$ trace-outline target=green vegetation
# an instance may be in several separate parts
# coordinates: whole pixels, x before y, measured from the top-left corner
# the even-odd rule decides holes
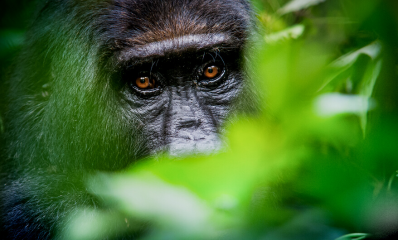
[[[227,150],[211,156],[193,156],[177,161],[161,156],[143,161],[118,174],[104,173],[93,176],[87,183],[92,193],[102,197],[109,205],[109,211],[85,209],[73,214],[65,233],[65,239],[96,239],[107,235],[140,229],[143,222],[151,222],[151,229],[143,239],[270,239],[274,240],[311,239],[366,239],[372,236],[380,236],[398,231],[398,183],[397,179],[398,161],[398,86],[397,81],[398,1],[358,0],[253,0],[258,13],[260,42],[248,50],[249,66],[254,72],[255,85],[262,96],[260,113],[254,116],[238,117],[231,122],[226,133]]]

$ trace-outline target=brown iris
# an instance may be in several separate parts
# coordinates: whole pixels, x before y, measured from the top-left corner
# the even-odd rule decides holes
[[[136,79],[136,86],[141,89],[152,89],[156,87],[156,83],[154,79],[150,79],[149,77],[140,77]]]
[[[216,66],[209,66],[204,69],[204,76],[208,78],[213,78],[217,76],[219,72],[219,68]]]

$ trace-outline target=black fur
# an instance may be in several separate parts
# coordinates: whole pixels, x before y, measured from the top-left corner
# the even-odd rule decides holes
[[[26,36],[26,40],[8,84],[7,97],[9,104],[5,119],[5,184],[2,193],[3,218],[9,239],[53,239],[69,220],[72,212],[79,207],[87,206],[95,208],[101,207],[101,202],[85,190],[85,178],[95,171],[116,171],[122,169],[138,159],[160,151],[168,151],[172,148],[192,150],[192,146],[181,144],[182,131],[194,131],[202,143],[209,137],[211,143],[220,132],[227,116],[238,108],[246,97],[236,98],[245,91],[244,76],[242,70],[242,53],[252,27],[252,16],[249,4],[244,0],[49,0],[43,2]],[[149,98],[138,94],[131,90],[129,79],[131,71],[145,67],[149,64],[166,75],[165,88],[170,94],[163,93]],[[200,83],[195,86],[191,84],[191,72],[181,71],[206,58],[213,58],[226,64],[229,76],[216,87],[201,87]],[[188,107],[197,113],[196,107],[204,113],[179,121],[187,116],[181,112],[189,102],[184,96],[193,93],[198,104]],[[209,36],[224,36],[222,40],[213,44]],[[184,40],[185,36],[194,36],[195,43]]]

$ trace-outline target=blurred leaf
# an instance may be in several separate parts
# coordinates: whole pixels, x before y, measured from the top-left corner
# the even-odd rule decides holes
[[[366,96],[356,95],[349,95],[337,93],[330,93],[328,94],[324,94],[318,97],[315,101],[315,112],[320,116],[332,116],[338,114],[348,113],[352,113],[357,114],[361,116],[369,110],[375,107],[375,103]]]
[[[337,240],[360,240],[365,239],[369,236],[371,235],[364,233],[350,233],[352,234],[347,234],[336,239]]]
[[[303,34],[305,27],[304,25],[299,24],[288,28],[282,31],[270,34],[265,36],[265,41],[270,44],[275,43],[277,43],[284,40],[291,39],[295,39],[299,38]]]
[[[380,42],[376,41],[376,42],[370,44],[358,50],[351,53],[346,54],[339,58],[334,62],[332,64],[333,67],[345,67],[350,66],[356,61],[358,57],[362,54],[368,55],[372,60],[375,60],[379,55],[381,50],[381,46]]]
[[[347,112],[356,113],[359,117],[362,131],[364,136],[365,134],[367,122],[367,115],[369,110],[373,109],[376,105],[375,101],[371,99],[374,86],[381,70],[382,61],[380,58],[381,46],[380,42],[375,42],[351,53],[345,55],[330,64],[325,84],[321,88],[320,90],[325,89],[327,87],[334,89],[342,81],[350,85],[349,93],[356,93],[360,96],[349,98],[353,101],[348,101],[347,97],[345,102],[340,102],[344,98],[339,98],[337,94],[327,96],[334,97],[334,99],[329,98],[327,102],[325,97],[324,99],[317,102],[317,112],[322,115],[328,111],[331,113],[339,108],[343,112]],[[361,56],[368,56],[370,60],[368,61],[362,61]],[[330,109],[334,105],[334,110]]]
[[[115,234],[119,234],[125,232],[126,226],[129,227],[127,220],[122,218],[118,215],[113,212],[109,212],[91,209],[85,208],[87,209],[78,209],[72,213],[73,221],[71,221],[67,227],[65,232],[63,232],[61,239],[70,240],[88,240],[101,239],[105,236],[111,236]],[[137,230],[138,228],[134,226],[131,226],[130,230]]]
[[[360,89],[358,91],[359,94],[367,98],[369,100],[364,103],[368,105],[368,109],[372,109],[373,106],[375,106],[375,103],[372,103],[371,98],[376,81],[378,79],[382,66],[382,60],[377,60],[379,61],[374,62],[366,69],[363,80],[362,81]],[[363,132],[364,137],[365,136],[367,123],[367,115],[368,117],[367,111],[363,110],[360,114],[361,127]]]
[[[286,14],[286,13],[298,11],[320,3],[325,1],[327,0],[293,0],[289,2],[280,9],[277,11],[281,14]]]
[[[271,14],[267,12],[264,12],[258,15],[259,17],[260,22],[262,23],[265,29],[265,34],[270,34],[284,30],[287,26],[287,24],[280,16],[273,14]]]
[[[205,202],[200,199],[193,193],[183,187],[174,186],[163,181],[150,173],[151,172],[139,172],[133,175],[126,174],[122,175],[101,175],[99,185],[96,178],[97,184],[93,185],[94,192],[99,195],[118,206],[123,212],[141,219],[149,220],[166,228],[173,229],[178,232],[188,232],[192,234],[199,234],[200,233],[204,235],[211,234],[213,229],[212,224],[217,224],[216,220],[211,222],[211,218],[214,213],[212,209],[207,206]]]
[[[380,55],[381,47],[380,42],[375,42],[373,43],[353,52],[351,52],[340,57],[336,60],[330,64],[327,73],[326,81],[319,90],[323,89],[329,85],[335,86],[337,85],[336,81],[342,80],[339,76],[344,72],[350,69],[361,55],[369,56],[372,60],[376,61]]]

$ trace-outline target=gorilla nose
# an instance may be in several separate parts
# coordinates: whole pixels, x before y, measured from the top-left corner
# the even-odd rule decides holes
[[[195,117],[187,117],[180,119],[181,120],[176,123],[176,129],[178,130],[186,128],[194,128],[194,129],[198,128],[201,124],[201,120]]]
[[[221,148],[221,142],[217,133],[208,125],[206,121],[194,116],[184,116],[174,120],[174,127],[168,136],[168,141],[167,148],[170,155],[175,156],[181,156],[189,154],[210,153],[217,151]]]
[[[204,108],[191,89],[186,89],[185,94],[183,95],[176,93],[172,95],[172,99],[167,120],[168,125],[166,139],[166,148],[169,154],[173,156],[182,156],[190,154],[205,154],[217,151],[221,148],[221,141],[218,135],[216,127],[212,120],[211,115],[206,108]]]

